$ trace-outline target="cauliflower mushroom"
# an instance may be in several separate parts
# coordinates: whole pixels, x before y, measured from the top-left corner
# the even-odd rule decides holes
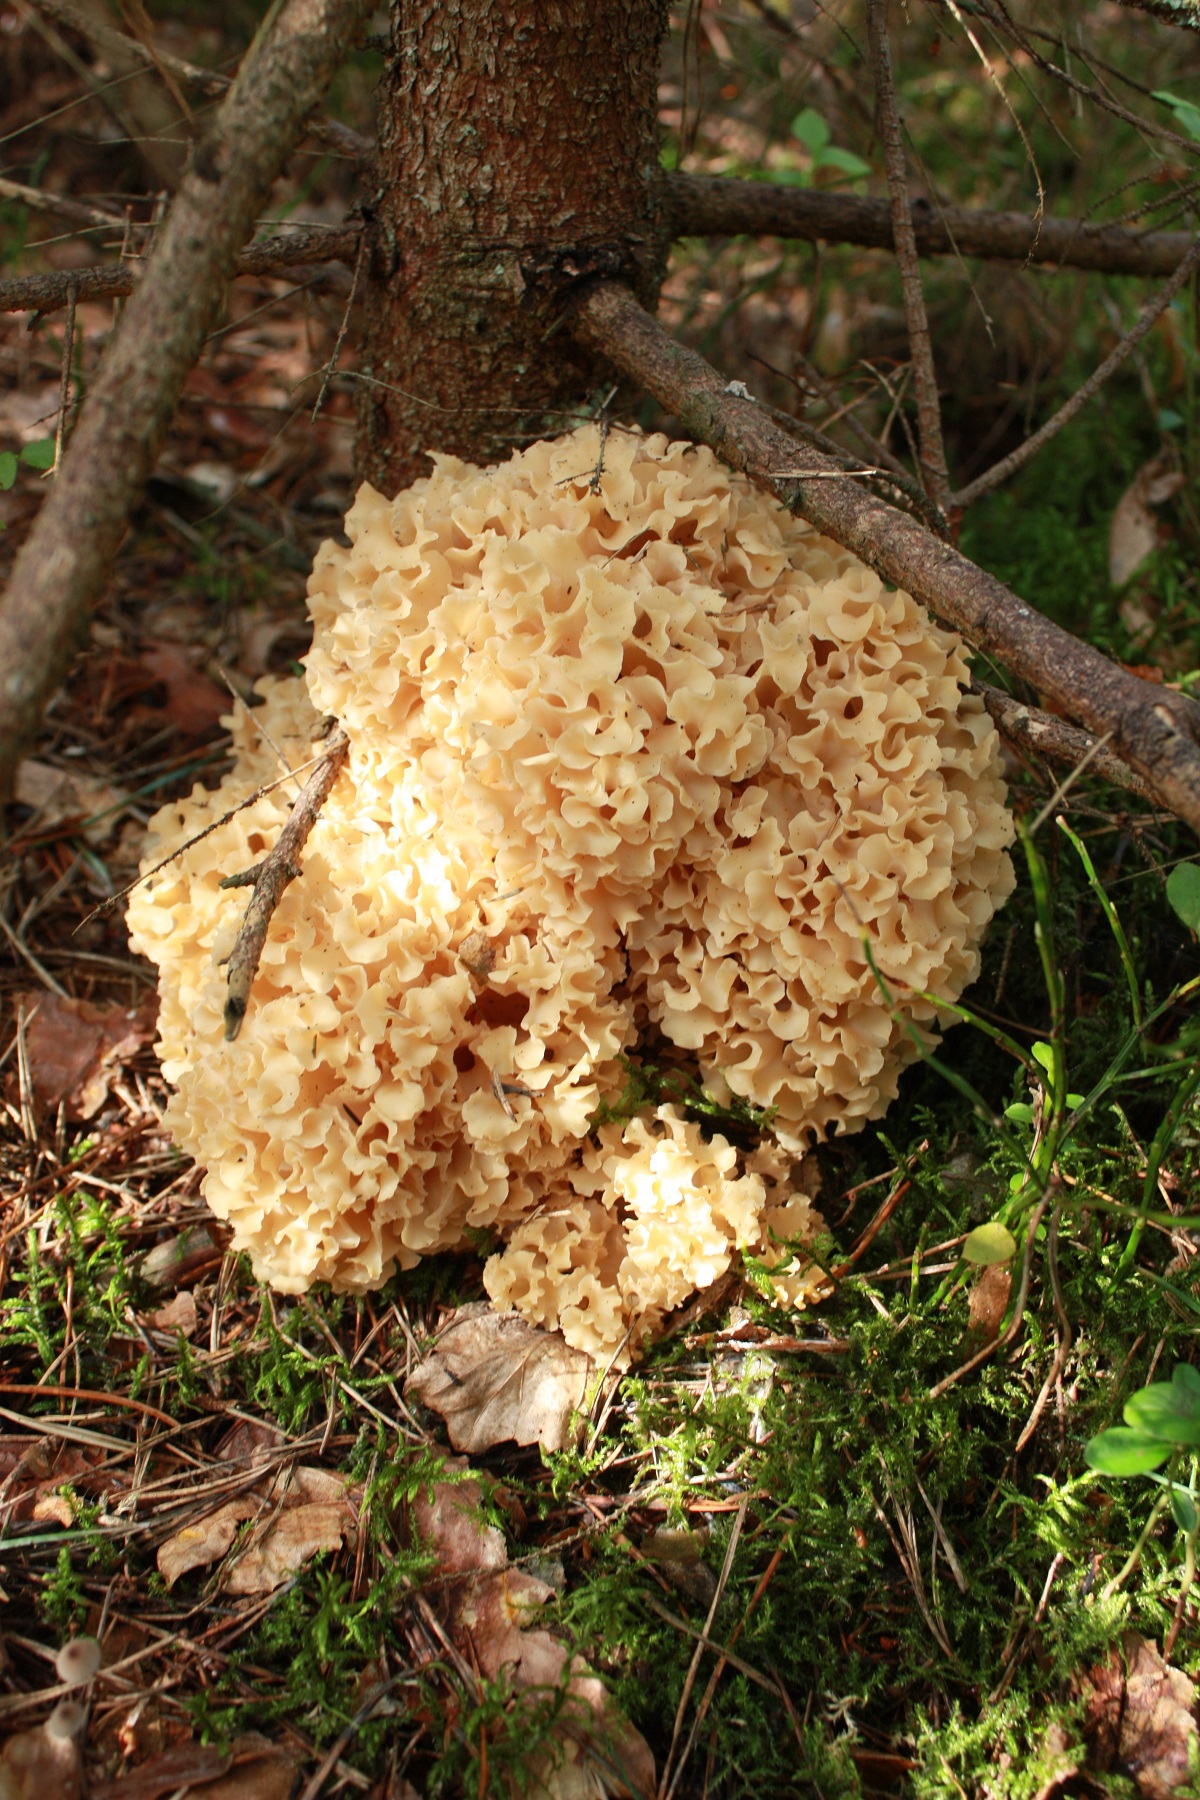
[[[627,1358],[670,1310],[725,1271],[738,1249],[755,1255],[788,1305],[813,1297],[820,1280],[791,1250],[820,1223],[788,1172],[811,1141],[882,1115],[915,1048],[907,1024],[928,1040],[978,968],[981,934],[1014,883],[995,730],[968,680],[961,640],[699,446],[614,430],[598,482],[599,431],[589,426],[484,470],[448,457],[392,502],[364,485],[345,522],[350,546],[323,545],[308,588],[315,633],[304,679],[260,681],[261,709],[232,720],[236,765],[219,788],[164,807],[153,822],[147,865],[182,845],[275,774],[274,741],[296,765],[310,755],[321,717],[337,716],[351,751],[275,915],[241,1036],[223,1041],[223,972],[241,912],[220,878],[258,860],[279,834],[291,799],[277,788],[210,832],[130,901],[133,942],[160,965],[160,1054],[174,1092],[167,1118],[178,1143],[203,1165],[206,1197],[268,1283],[295,1292],[318,1280],[361,1292],[426,1255],[490,1232],[502,1242],[484,1272],[489,1293],[582,1348]],[[624,1087],[623,1061],[651,1030],[686,1057],[709,1088],[774,1111],[771,1137],[752,1158],[664,1106],[651,1118],[589,1131],[600,1101]],[[862,939],[896,1004],[889,1010]]]

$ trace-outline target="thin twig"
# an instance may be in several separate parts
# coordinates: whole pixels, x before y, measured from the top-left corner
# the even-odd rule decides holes
[[[943,512],[947,512],[950,491],[942,432],[937,382],[908,191],[907,169],[892,67],[887,21],[887,0],[867,0],[866,18],[877,105],[878,126],[883,147],[892,214],[893,231],[906,315],[918,419],[919,463],[927,492]]]
[[[730,1636],[727,1647],[720,1655],[702,1696],[686,1742],[678,1760],[673,1786],[677,1784],[688,1761],[697,1736],[710,1707],[723,1672],[730,1663],[729,1651],[734,1647],[782,1561],[787,1545],[786,1539],[774,1552],[750,1599],[745,1612]]]
[[[324,750],[273,781],[262,785],[203,829],[190,837],[173,851],[112,894],[104,898],[74,929],[74,935],[93,919],[110,909],[135,889],[177,860],[196,844],[219,829],[256,802],[294,779],[299,774],[323,761],[328,752]],[[231,879],[228,885],[237,885]]]
[[[287,885],[300,873],[299,854],[315,823],[322,806],[342,770],[349,752],[349,739],[339,727],[330,736],[327,749],[303,789],[275,845],[255,871],[252,897],[228,962],[227,995],[224,1011],[225,1041],[234,1041],[238,1035],[246,1012],[252,983],[264,948],[272,916]],[[233,876],[221,885],[242,885],[239,877]]]
[[[55,434],[54,457],[50,473],[55,476],[60,468],[67,427],[67,419],[70,400],[78,286],[77,281],[71,276],[70,281],[64,330],[60,384],[60,395]]]
[[[203,68],[172,54],[154,43],[145,42],[97,19],[92,13],[68,0],[29,0],[38,12],[82,37],[110,61],[135,62],[173,87],[172,77],[216,98],[225,95],[233,80],[217,71]],[[372,142],[338,121],[315,116],[308,124],[306,133],[355,161],[366,160],[375,150]],[[187,111],[182,94],[175,90],[178,103]]]
[[[0,178],[0,199],[13,200],[36,211],[44,212],[84,231],[99,229],[114,231],[122,226],[123,221],[120,215],[68,197],[58,195],[43,189],[34,188],[5,178]]]
[[[4,1382],[0,1384],[0,1394],[83,1400],[114,1408],[134,1411],[157,1420],[173,1429],[177,1428],[179,1421],[149,1404],[121,1394],[78,1387],[26,1384]],[[32,1424],[40,1424],[39,1420],[32,1420]]]
[[[338,367],[341,352],[348,328],[357,292],[367,239],[363,234],[360,238],[354,262],[351,285],[333,349],[324,370],[321,384],[311,417],[315,424],[322,407],[330,382]]]
[[[9,797],[16,762],[86,637],[90,604],[103,588],[190,371],[200,354],[239,258],[293,146],[364,21],[370,0],[282,0],[270,9],[203,141],[179,183],[141,279],[83,402],[60,473],[15,558],[0,609],[0,796]]]
[[[749,1496],[743,1493],[734,1518],[722,1568],[700,1639],[693,1654],[678,1705],[671,1741],[659,1786],[659,1800],[672,1800],[683,1766],[682,1760],[669,1781],[670,1772],[681,1730],[683,1718],[694,1686],[701,1656],[708,1643],[709,1635],[729,1578],[745,1519]]]
[[[1141,340],[1163,314],[1200,264],[1200,236],[1196,236],[1177,270],[1144,308],[1137,321],[1084,383],[1043,426],[1014,451],[952,496],[954,506],[964,508],[1005,481],[1028,462],[1077,415],[1116,370],[1127,360]]]

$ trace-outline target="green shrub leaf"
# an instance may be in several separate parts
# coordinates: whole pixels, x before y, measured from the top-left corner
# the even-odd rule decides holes
[[[854,178],[861,178],[870,174],[870,164],[854,153],[845,149],[834,146],[828,146],[816,153],[816,167],[833,167]]]
[[[1200,931],[1200,866],[1194,862],[1185,862],[1176,866],[1168,877],[1166,888],[1168,902],[1184,924],[1193,931]]]
[[[823,116],[812,107],[806,107],[793,119],[790,128],[791,132],[816,158],[830,142],[831,130]]]
[[[1152,97],[1170,107],[1180,128],[1193,139],[1200,140],[1200,109],[1191,102],[1166,90],[1154,91]]]
[[[1191,1495],[1187,1490],[1177,1486],[1172,1486],[1170,1500],[1172,1514],[1176,1524],[1180,1530],[1189,1535],[1200,1529],[1200,1514]]]
[[[1185,1383],[1155,1383],[1133,1394],[1124,1406],[1124,1417],[1127,1425],[1144,1434],[1181,1446],[1200,1447],[1200,1394]]]
[[[0,490],[6,490],[11,488],[15,481],[18,469],[18,463],[16,455],[10,451],[0,452]]]
[[[1170,1458],[1173,1446],[1142,1432],[1121,1427],[1114,1427],[1099,1434],[1086,1444],[1084,1454],[1088,1465],[1098,1473],[1119,1477],[1130,1477],[1153,1472]]]
[[[55,441],[52,436],[25,445],[20,453],[20,460],[26,465],[37,470],[46,470],[53,466],[55,458]]]

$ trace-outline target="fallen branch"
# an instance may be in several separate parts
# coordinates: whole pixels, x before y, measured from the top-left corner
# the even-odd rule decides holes
[[[1171,276],[1193,242],[1188,232],[1139,232],[1072,219],[1044,219],[1039,237],[1031,216],[948,206],[937,211],[920,198],[911,205],[917,251],[922,256],[957,254],[987,259],[1050,264],[1136,276]],[[664,195],[673,236],[767,235],[895,250],[891,211],[886,201],[725,177],[672,174],[664,179]],[[238,262],[238,274],[265,274],[294,262],[355,261],[359,236],[357,226],[308,226],[297,232],[273,236],[248,248]],[[0,280],[0,311],[50,311],[66,302],[66,276],[46,274]],[[125,263],[78,270],[80,299],[113,298],[132,293],[138,265]],[[290,255],[288,245],[304,241],[310,244],[303,255]]]
[[[214,322],[239,253],[304,122],[363,25],[371,0],[283,0],[251,47],[207,137],[198,146],[84,404],[61,469],[18,557],[0,609],[0,801],[8,799],[18,758],[85,637],[89,605],[102,590],[134,506],[155,461],[186,378]]]
[[[1032,215],[953,206],[934,207],[929,201],[913,200],[911,214],[917,249],[921,256],[948,255],[1065,266],[1114,274],[1169,277],[1191,247],[1189,232],[1136,231],[1069,218],[1044,217],[1039,228]],[[889,201],[729,177],[674,173],[664,178],[664,196],[673,236],[773,236],[894,250],[895,244]]]
[[[1156,792],[1138,773],[1090,734],[1057,717],[1025,704],[999,689],[977,682],[975,686],[993,720],[1004,737],[1016,749],[1074,769],[1086,760],[1091,773],[1154,804],[1159,800]]]
[[[258,866],[223,879],[221,887],[252,886],[254,891],[228,962],[227,997],[223,1013],[226,1042],[237,1038],[247,1009],[251,987],[258,968],[272,916],[288,883],[301,873],[298,857],[345,762],[350,745],[345,734],[339,727],[330,734],[328,748],[301,791],[275,846]]]
[[[1109,736],[1114,750],[1151,784],[1159,800],[1200,833],[1200,704],[1143,680],[1047,620],[1002,583],[905,514],[841,475],[838,465],[813,448],[804,454],[822,480],[779,474],[795,465],[795,445],[754,401],[731,392],[725,379],[695,352],[677,343],[621,283],[603,282],[578,298],[570,325],[584,346],[603,355],[677,417],[686,434],[708,444],[730,465],[741,469],[784,504],[857,555],[889,582],[908,590],[980,650],[996,658],[1060,710],[1098,736]]]
[[[0,312],[28,311],[43,315],[65,306],[73,283],[79,300],[113,299],[133,294],[145,266],[141,259],[130,259],[119,263],[86,268],[66,274],[52,273],[0,279]],[[337,226],[306,225],[285,233],[275,234],[246,247],[235,260],[234,276],[267,276],[298,265],[340,261],[352,264],[357,256],[362,233],[356,224]]]
[[[949,511],[949,485],[934,361],[912,218],[902,129],[894,83],[887,20],[887,0],[867,0],[866,9],[868,37],[876,96],[878,127],[883,145],[895,247],[907,323],[918,424],[918,458],[923,487],[943,514]]]

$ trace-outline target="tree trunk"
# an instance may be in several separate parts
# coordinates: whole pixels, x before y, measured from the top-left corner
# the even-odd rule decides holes
[[[668,239],[659,196],[656,100],[666,0],[538,0],[392,0],[392,50],[382,85],[377,189],[366,209],[368,233],[358,454],[361,473],[389,493],[428,470],[425,452],[435,448],[485,462],[506,455],[517,443],[565,430],[598,377],[585,352],[557,327],[566,293],[590,274],[620,274],[653,308],[665,265]]]

